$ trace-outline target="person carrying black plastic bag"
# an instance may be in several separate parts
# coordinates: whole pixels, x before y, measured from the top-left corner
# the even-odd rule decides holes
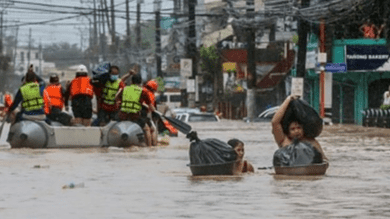
[[[293,113],[289,108],[290,103],[293,101],[297,101],[298,97],[289,95],[286,99],[282,104],[279,109],[275,114],[272,120],[272,131],[275,140],[279,148],[287,147],[297,141],[307,143],[314,147],[322,156],[322,160],[326,161],[328,160],[324,153],[321,146],[315,138],[317,136],[318,136],[322,129],[322,124],[318,123],[314,125],[308,121],[299,121],[304,119],[296,117],[302,116]],[[288,115],[288,119],[284,118]]]

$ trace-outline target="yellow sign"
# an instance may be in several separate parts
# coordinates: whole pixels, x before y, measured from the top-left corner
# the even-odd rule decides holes
[[[226,72],[230,70],[233,71],[231,70],[236,70],[236,63],[234,62],[227,62],[223,63],[223,71]]]

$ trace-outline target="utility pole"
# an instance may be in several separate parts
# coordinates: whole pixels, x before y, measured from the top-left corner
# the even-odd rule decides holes
[[[129,4],[129,0],[126,0],[126,35],[127,35],[126,39],[126,43],[127,47],[131,47],[131,43],[130,28],[130,19]]]
[[[39,76],[42,76],[42,45],[40,40],[39,49]]]
[[[191,79],[195,81],[195,87],[197,87],[196,84],[196,80],[198,64],[198,59],[197,55],[198,55],[196,44],[197,40],[196,35],[196,25],[195,14],[196,0],[188,0],[188,14],[189,26],[187,44],[187,56],[192,59],[192,75]],[[195,106],[195,93],[191,92],[192,93],[188,93],[188,103],[190,108],[196,107]]]
[[[16,60],[17,50],[18,36],[19,28],[17,25],[16,29],[15,44],[13,58],[13,62],[14,66],[13,67],[15,73],[16,65]]]
[[[116,51],[116,47],[117,47],[116,43],[116,39],[115,24],[115,13],[114,4],[114,0],[111,0],[111,16],[112,32],[112,45],[114,46],[114,50]]]
[[[141,3],[143,3],[143,0],[137,0],[137,13],[136,30],[136,40],[137,46],[140,50],[141,46],[141,32],[140,34],[141,30],[140,26],[141,12],[140,14],[141,10]]]
[[[4,11],[3,9],[0,13],[1,18],[0,25],[0,55],[4,54],[3,53],[3,17]]]
[[[93,0],[93,8],[94,6],[93,13],[93,32],[94,30],[93,37],[93,46],[94,52],[96,52],[97,42],[98,41],[97,34],[97,23],[96,6],[96,0]]]
[[[106,39],[105,22],[104,14],[103,10],[101,14],[102,22],[102,29],[103,33],[100,35],[101,43],[102,50],[103,60],[106,60],[106,54],[105,50],[106,46]],[[104,7],[102,6],[101,6],[102,8]]]
[[[255,43],[254,44],[255,38],[255,30],[251,27],[250,26],[247,30],[247,71],[249,71],[250,75],[250,76],[247,80],[247,116],[251,122],[254,119],[255,115],[254,115],[256,107],[255,100],[255,92],[257,84],[256,74],[256,70]],[[254,19],[254,15],[255,9],[254,4],[254,0],[246,0],[246,12],[248,16],[249,19]]]
[[[161,1],[159,0],[155,0],[154,4],[155,6],[155,26],[156,30],[155,34],[156,48],[155,52],[156,60],[156,65],[157,75],[158,77],[162,77],[161,64],[161,48],[160,29],[160,19]]]
[[[106,18],[108,31],[112,34],[112,32],[110,24],[108,11],[107,0],[102,0],[100,1],[104,1],[104,5]]]
[[[31,35],[32,31],[30,27],[29,32],[29,39],[28,52],[27,56],[28,60],[28,67],[31,63],[30,64],[31,56]]]
[[[297,72],[296,76],[299,77],[303,78],[305,77],[306,69],[306,62],[307,42],[307,36],[309,28],[309,24],[304,20],[300,17],[298,21],[299,28],[298,26],[298,37],[299,35],[298,44],[298,49]],[[305,8],[309,6],[310,4],[310,0],[301,0],[301,8]]]

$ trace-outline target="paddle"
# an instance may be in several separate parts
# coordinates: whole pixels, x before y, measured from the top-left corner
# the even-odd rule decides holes
[[[7,113],[4,117],[2,121],[2,123],[0,129],[0,139],[2,140],[7,138],[8,136],[8,134],[9,130],[4,133],[3,134],[3,129],[6,122],[7,124],[8,117],[9,119],[10,114]]]
[[[188,134],[191,131],[192,127],[186,123],[175,118],[169,117],[167,117],[161,114],[161,112],[155,111],[153,111],[153,114],[164,118],[164,119],[168,120],[169,123],[177,129],[184,134]]]

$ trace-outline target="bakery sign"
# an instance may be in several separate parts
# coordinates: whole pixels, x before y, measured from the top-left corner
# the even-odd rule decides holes
[[[345,62],[347,66],[347,71],[351,72],[356,71],[356,72],[369,71],[390,71],[390,54],[386,46],[374,45],[369,45],[371,46],[366,45],[362,46],[363,45],[347,45],[345,49]]]

